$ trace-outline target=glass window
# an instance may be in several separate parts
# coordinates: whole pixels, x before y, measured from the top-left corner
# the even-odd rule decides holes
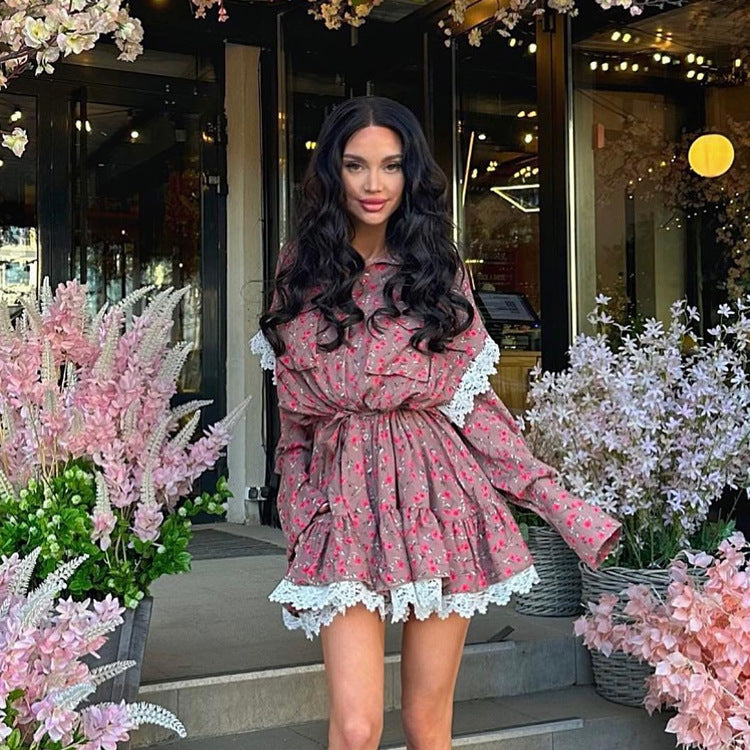
[[[459,213],[460,239],[476,291],[475,295],[489,332],[505,352],[493,385],[510,409],[521,410],[525,403],[528,371],[539,359],[542,306],[539,283],[539,182],[535,47],[532,27],[515,30],[511,41],[496,35],[487,36],[479,48],[471,47],[464,41],[459,42],[457,88],[459,107]]]
[[[36,142],[36,98],[15,95],[4,92],[0,100],[0,121],[7,130],[19,125],[26,129],[30,140],[23,158],[18,158],[6,149],[0,149],[0,304],[8,305],[15,309],[23,295],[34,294],[38,285],[39,263],[36,174],[37,163]]]
[[[598,292],[610,295],[618,319],[629,320],[652,316],[666,319],[672,301],[684,297],[700,308],[706,327],[715,322],[718,305],[750,288],[750,248],[746,229],[750,211],[750,87],[748,83],[748,62],[742,51],[750,32],[750,8],[744,3],[727,5],[711,0],[703,0],[647,18],[616,22],[574,43],[574,140],[577,282],[581,328]],[[690,165],[689,150],[699,137],[708,133],[724,135],[733,145],[734,161],[726,173],[713,177],[702,176]],[[720,159],[722,150],[710,145],[707,156]]]
[[[180,390],[193,392],[201,389],[201,323],[202,287],[201,258],[201,183],[200,160],[202,141],[210,136],[202,130],[199,114],[164,110],[160,105],[153,108],[125,107],[98,102],[76,103],[73,124],[74,149],[73,182],[75,212],[73,274],[86,281],[92,312],[106,302],[115,303],[142,285],[191,287],[177,311],[174,340],[194,343],[194,348],[181,374]]]
[[[286,74],[286,148],[289,212],[293,222],[294,213],[300,202],[302,181],[316,143],[316,139],[324,120],[336,104],[347,98],[345,71],[349,40],[348,29],[333,31],[326,29],[322,23],[311,18],[303,8],[290,13],[284,20],[284,39]],[[282,222],[288,217],[282,217]]]

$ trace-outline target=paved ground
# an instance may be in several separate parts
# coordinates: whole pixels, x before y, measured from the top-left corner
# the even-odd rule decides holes
[[[218,529],[278,546],[281,553],[196,560],[189,574],[161,579],[151,588],[155,601],[142,677],[144,683],[246,671],[322,661],[319,640],[309,642],[301,631],[288,632],[283,626],[279,606],[268,602],[267,596],[285,572],[284,541],[279,529],[222,524],[205,529]],[[514,628],[512,639],[517,640],[533,639],[548,634],[570,634],[572,618],[531,618],[517,615],[511,607],[493,607],[487,615],[473,618],[467,642],[486,642],[508,625]],[[401,628],[397,625],[387,628],[386,649],[391,653],[399,650]]]

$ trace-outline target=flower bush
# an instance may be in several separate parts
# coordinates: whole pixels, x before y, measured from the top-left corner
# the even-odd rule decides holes
[[[730,750],[750,747],[750,572],[748,568],[747,543],[740,533],[721,543],[717,557],[688,553],[689,562],[696,567],[691,573],[683,560],[671,565],[671,579],[666,600],[661,602],[646,586],[633,586],[625,591],[625,608],[618,614],[619,597],[612,595],[602,596],[599,603],[588,603],[589,613],[575,622],[575,631],[590,649],[597,649],[607,656],[616,651],[631,655],[655,667],[655,674],[649,678],[645,706],[650,713],[662,706],[677,709],[677,714],[667,724],[666,731],[674,733],[679,745],[710,750]]]
[[[118,744],[128,740],[130,732],[143,723],[154,723],[171,729],[184,738],[185,728],[171,713],[160,707],[144,703],[128,704],[124,702],[79,707],[94,692],[97,686],[132,666],[134,662],[120,662],[90,669],[81,658],[87,655],[96,655],[106,636],[121,624],[123,609],[115,598],[108,597],[99,602],[75,602],[69,599],[55,602],[67,580],[85,560],[79,557],[62,566],[49,575],[39,587],[27,593],[34,566],[41,550],[37,549],[25,559],[13,554],[0,565],[0,744],[6,750],[115,750]]]
[[[201,510],[220,512],[229,493],[221,481],[215,495],[185,501],[197,479],[217,462],[229,440],[231,428],[243,413],[247,400],[197,440],[191,440],[200,420],[200,408],[211,402],[195,401],[170,409],[180,371],[191,349],[191,344],[170,344],[173,313],[185,292],[167,289],[152,295],[141,315],[133,315],[133,308],[153,291],[144,288],[93,317],[88,312],[85,288],[74,281],[59,285],[54,296],[45,282],[39,301],[24,300],[24,315],[11,325],[6,308],[0,309],[0,539],[0,552],[26,552],[40,543],[53,563],[84,552],[92,557],[73,582],[76,595],[118,593],[130,607],[147,593],[149,583],[161,574],[188,569],[189,518]]]
[[[120,51],[119,59],[133,61],[142,51],[143,28],[140,21],[131,16],[126,2],[118,0],[5,0],[0,5],[0,91],[7,87],[9,81],[28,69],[33,69],[37,74],[52,73],[58,60],[93,48],[101,35],[111,35]],[[27,142],[27,137],[23,128],[17,127],[10,132],[0,131],[3,146],[21,157]]]
[[[532,375],[528,409],[522,420],[530,446],[541,458],[557,468],[571,492],[617,517],[623,524],[623,543],[609,562],[636,568],[667,565],[677,552],[704,531],[711,504],[728,488],[746,488],[750,481],[750,297],[719,307],[722,323],[709,330],[705,341],[693,330],[699,321],[698,312],[683,301],[674,303],[668,324],[648,319],[637,333],[627,325],[614,325],[607,311],[608,297],[599,297],[590,321],[599,328],[599,333],[579,335],[570,349],[570,368],[563,373],[542,373],[537,369]]]

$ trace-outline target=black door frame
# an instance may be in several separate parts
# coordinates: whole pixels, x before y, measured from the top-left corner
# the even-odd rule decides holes
[[[200,114],[209,138],[201,150],[202,228],[201,251],[202,291],[201,320],[202,332],[201,389],[199,393],[179,394],[173,399],[175,404],[194,398],[211,398],[214,403],[203,410],[202,424],[206,426],[222,418],[226,412],[226,177],[223,105],[224,58],[222,45],[215,55],[216,82],[205,82],[81,66],[60,65],[52,77],[23,76],[12,83],[9,92],[35,97],[37,110],[37,185],[41,272],[54,285],[70,278],[74,209],[71,185],[72,170],[71,135],[73,123],[72,106],[84,90],[87,100],[129,107],[178,108]],[[216,478],[209,476],[201,484],[208,488]]]

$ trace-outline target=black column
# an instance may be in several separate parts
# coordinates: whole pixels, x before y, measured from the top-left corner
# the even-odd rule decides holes
[[[549,11],[537,21],[537,75],[539,126],[540,212],[540,283],[542,315],[542,363],[544,368],[553,371],[564,369],[567,363],[567,350],[570,339],[570,283],[569,273],[570,237],[570,205],[568,183],[569,166],[568,139],[569,107],[569,73],[570,25],[568,17]]]

